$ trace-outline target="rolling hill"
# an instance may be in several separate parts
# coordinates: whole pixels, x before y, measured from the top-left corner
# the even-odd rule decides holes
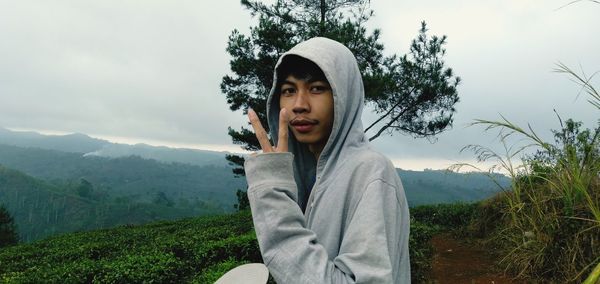
[[[221,152],[202,151],[142,145],[130,145],[116,144],[79,134],[60,136],[51,136],[34,133],[8,131],[0,128],[0,185],[0,203],[5,204],[14,215],[23,239],[29,241],[58,233],[110,227],[121,224],[139,224],[154,220],[171,220],[186,216],[230,212],[237,201],[235,191],[246,188],[245,178],[234,177]],[[488,177],[481,173],[462,174],[439,170],[409,171],[398,169],[410,206],[429,204],[478,201],[494,194],[501,189]],[[497,182],[506,187],[510,179],[497,174]]]
[[[135,202],[120,200],[111,200],[102,195],[93,194],[83,197],[78,194],[77,189],[71,191],[32,177],[15,170],[0,166],[0,204],[4,204],[8,211],[13,215],[21,241],[30,241],[61,233],[105,228],[128,224],[141,224],[158,220],[171,220],[194,216],[221,213],[226,211],[207,203],[195,203],[193,207],[174,207],[154,202]]]
[[[129,145],[127,144],[113,143],[105,140],[89,137],[88,135],[77,133],[66,135],[43,135],[35,132],[13,131],[0,127],[0,144],[20,147],[25,148],[35,148],[72,153],[80,153],[86,156],[91,156],[111,158],[115,158],[133,156],[138,156],[147,159],[152,159],[169,163],[183,163],[201,166],[212,165],[224,167],[228,165],[224,157],[229,152],[220,152],[194,149],[172,148],[161,146],[152,146],[144,144]]]

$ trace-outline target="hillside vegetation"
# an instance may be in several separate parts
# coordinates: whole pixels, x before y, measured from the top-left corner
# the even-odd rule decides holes
[[[474,124],[486,126],[486,130],[499,129],[502,142],[506,148],[506,156],[500,155],[486,147],[480,146],[470,146],[475,152],[480,160],[495,160],[499,167],[510,174],[512,183],[508,191],[487,202],[482,210],[482,216],[475,225],[488,237],[493,245],[490,249],[499,252],[499,263],[507,272],[524,279],[535,279],[542,282],[556,281],[561,283],[570,282],[599,283],[600,276],[600,119],[592,129],[584,129],[582,123],[570,119],[563,121],[559,116],[560,130],[554,130],[554,142],[544,141],[531,127],[522,128],[505,119],[498,121],[479,120]],[[600,111],[600,94],[589,83],[591,78],[581,77],[574,73],[564,65],[559,65],[557,71],[570,74],[575,82],[580,83],[583,91],[591,96],[589,102]],[[531,148],[535,150],[532,154],[520,155]],[[512,161],[517,156],[524,156],[520,161]],[[517,142],[510,142],[513,136]]]
[[[243,212],[238,214],[188,219],[172,222],[161,222],[140,226],[123,226],[113,229],[66,234],[31,243],[14,246],[0,250],[0,282],[19,283],[88,283],[92,282],[111,283],[211,283],[216,279],[205,279],[205,275],[210,275],[231,263],[260,262],[261,260],[249,212]]]
[[[177,205],[184,200],[200,200],[217,204],[224,210],[232,210],[235,202],[235,193],[237,189],[245,189],[245,179],[233,177],[230,167],[220,167],[215,165],[197,166],[189,164],[173,163],[142,158],[138,156],[129,156],[117,158],[109,158],[36,148],[27,148],[0,144],[0,164],[53,184],[60,188],[83,178],[93,184],[96,190],[103,191],[112,198],[121,197],[136,201],[152,201],[158,192],[162,192]],[[409,205],[414,206],[427,204],[476,201],[492,196],[500,189],[485,175],[481,173],[461,174],[443,170],[411,171],[398,169],[398,173],[402,179]],[[510,183],[508,178],[498,175],[496,180],[504,186]]]
[[[86,157],[81,154],[33,148],[25,148],[0,144],[0,164],[23,172],[36,178],[44,180],[61,188],[73,181],[78,182],[82,177],[94,185],[95,189],[102,191],[113,199],[119,197],[123,200],[151,202],[159,192],[163,193],[177,205],[181,205],[198,200],[215,204],[225,210],[232,210],[235,200],[235,190],[245,187],[245,180],[233,178],[229,167],[206,166],[202,167],[193,165],[176,163],[165,163],[136,156],[130,156],[113,159],[109,158],[90,156]]]
[[[14,246],[0,250],[0,282],[19,283],[87,283],[91,282],[112,283],[212,283],[230,269],[247,262],[262,262],[249,211],[243,211],[235,214],[192,218],[176,221],[166,221],[137,226],[121,226],[117,228],[66,234],[49,238],[31,243]],[[411,222],[410,248],[412,277],[415,282],[425,281],[428,277],[432,249],[429,241],[433,234],[443,229],[458,228],[473,220],[477,204],[451,204],[414,207]]]
[[[17,225],[17,229],[21,241],[30,241],[61,233],[111,227],[126,224],[141,224],[158,220],[171,220],[187,217],[220,213],[225,212],[217,207],[202,203],[195,204],[193,208],[178,208],[162,204],[156,200],[150,203],[140,202],[127,202],[109,199],[100,192],[95,192],[90,184],[84,180],[70,187],[62,188],[24,174],[18,171],[9,169],[0,165],[0,203],[4,205],[13,216]]]
[[[11,140],[1,142],[21,143],[22,146],[0,144],[0,201],[15,218],[21,240],[27,242],[59,233],[105,228],[126,224],[139,224],[160,220],[174,220],[179,218],[232,212],[237,201],[236,191],[246,187],[244,178],[234,178],[230,167],[210,164],[201,166],[148,159],[137,156],[110,158],[74,152],[79,148],[68,146],[77,141],[87,141],[80,147],[94,148],[102,141],[93,140],[85,135],[48,136],[31,133],[15,133],[4,131],[5,136],[10,133]],[[409,171],[398,169],[398,173],[402,178],[409,206],[460,201],[475,201],[494,195],[499,188],[482,173],[461,174],[443,170]],[[117,146],[110,144],[103,144],[121,149],[120,155],[142,151],[168,153],[173,157],[185,156],[191,150],[181,149],[166,149],[148,146]],[[58,148],[70,151],[60,151],[40,148],[24,147],[30,145],[43,146],[40,141],[49,142],[49,148]],[[503,176],[497,176],[500,183],[509,184],[509,180]],[[203,163],[210,163],[210,157],[218,157],[219,153],[213,152]]]

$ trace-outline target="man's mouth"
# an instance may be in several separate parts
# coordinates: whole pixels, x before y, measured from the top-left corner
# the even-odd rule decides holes
[[[305,133],[309,132],[318,124],[318,120],[306,119],[308,118],[297,117],[290,121],[290,125],[297,131],[301,133]]]

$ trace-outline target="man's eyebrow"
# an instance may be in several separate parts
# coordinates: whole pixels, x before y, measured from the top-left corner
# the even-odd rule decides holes
[[[326,79],[314,78],[309,78],[311,79],[307,80],[308,83],[321,82],[325,83],[329,84],[328,83]]]
[[[308,83],[310,83],[321,82],[327,84],[329,84],[326,79],[311,78],[305,81]],[[296,86],[296,82],[291,81],[286,79],[287,80],[282,81],[281,85],[287,84],[291,85]]]

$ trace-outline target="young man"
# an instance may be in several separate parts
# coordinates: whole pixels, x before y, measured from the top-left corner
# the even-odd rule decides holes
[[[248,194],[256,232],[264,262],[277,283],[410,283],[410,270],[408,246],[409,228],[409,214],[403,187],[394,167],[388,159],[371,149],[363,131],[361,117],[364,100],[364,88],[356,60],[351,51],[338,42],[324,38],[314,38],[297,45],[281,57],[275,69],[275,82],[267,101],[267,116],[275,146],[271,146],[266,133],[255,113],[249,109],[249,118],[264,153],[248,157],[245,163],[246,176],[249,185]]]

